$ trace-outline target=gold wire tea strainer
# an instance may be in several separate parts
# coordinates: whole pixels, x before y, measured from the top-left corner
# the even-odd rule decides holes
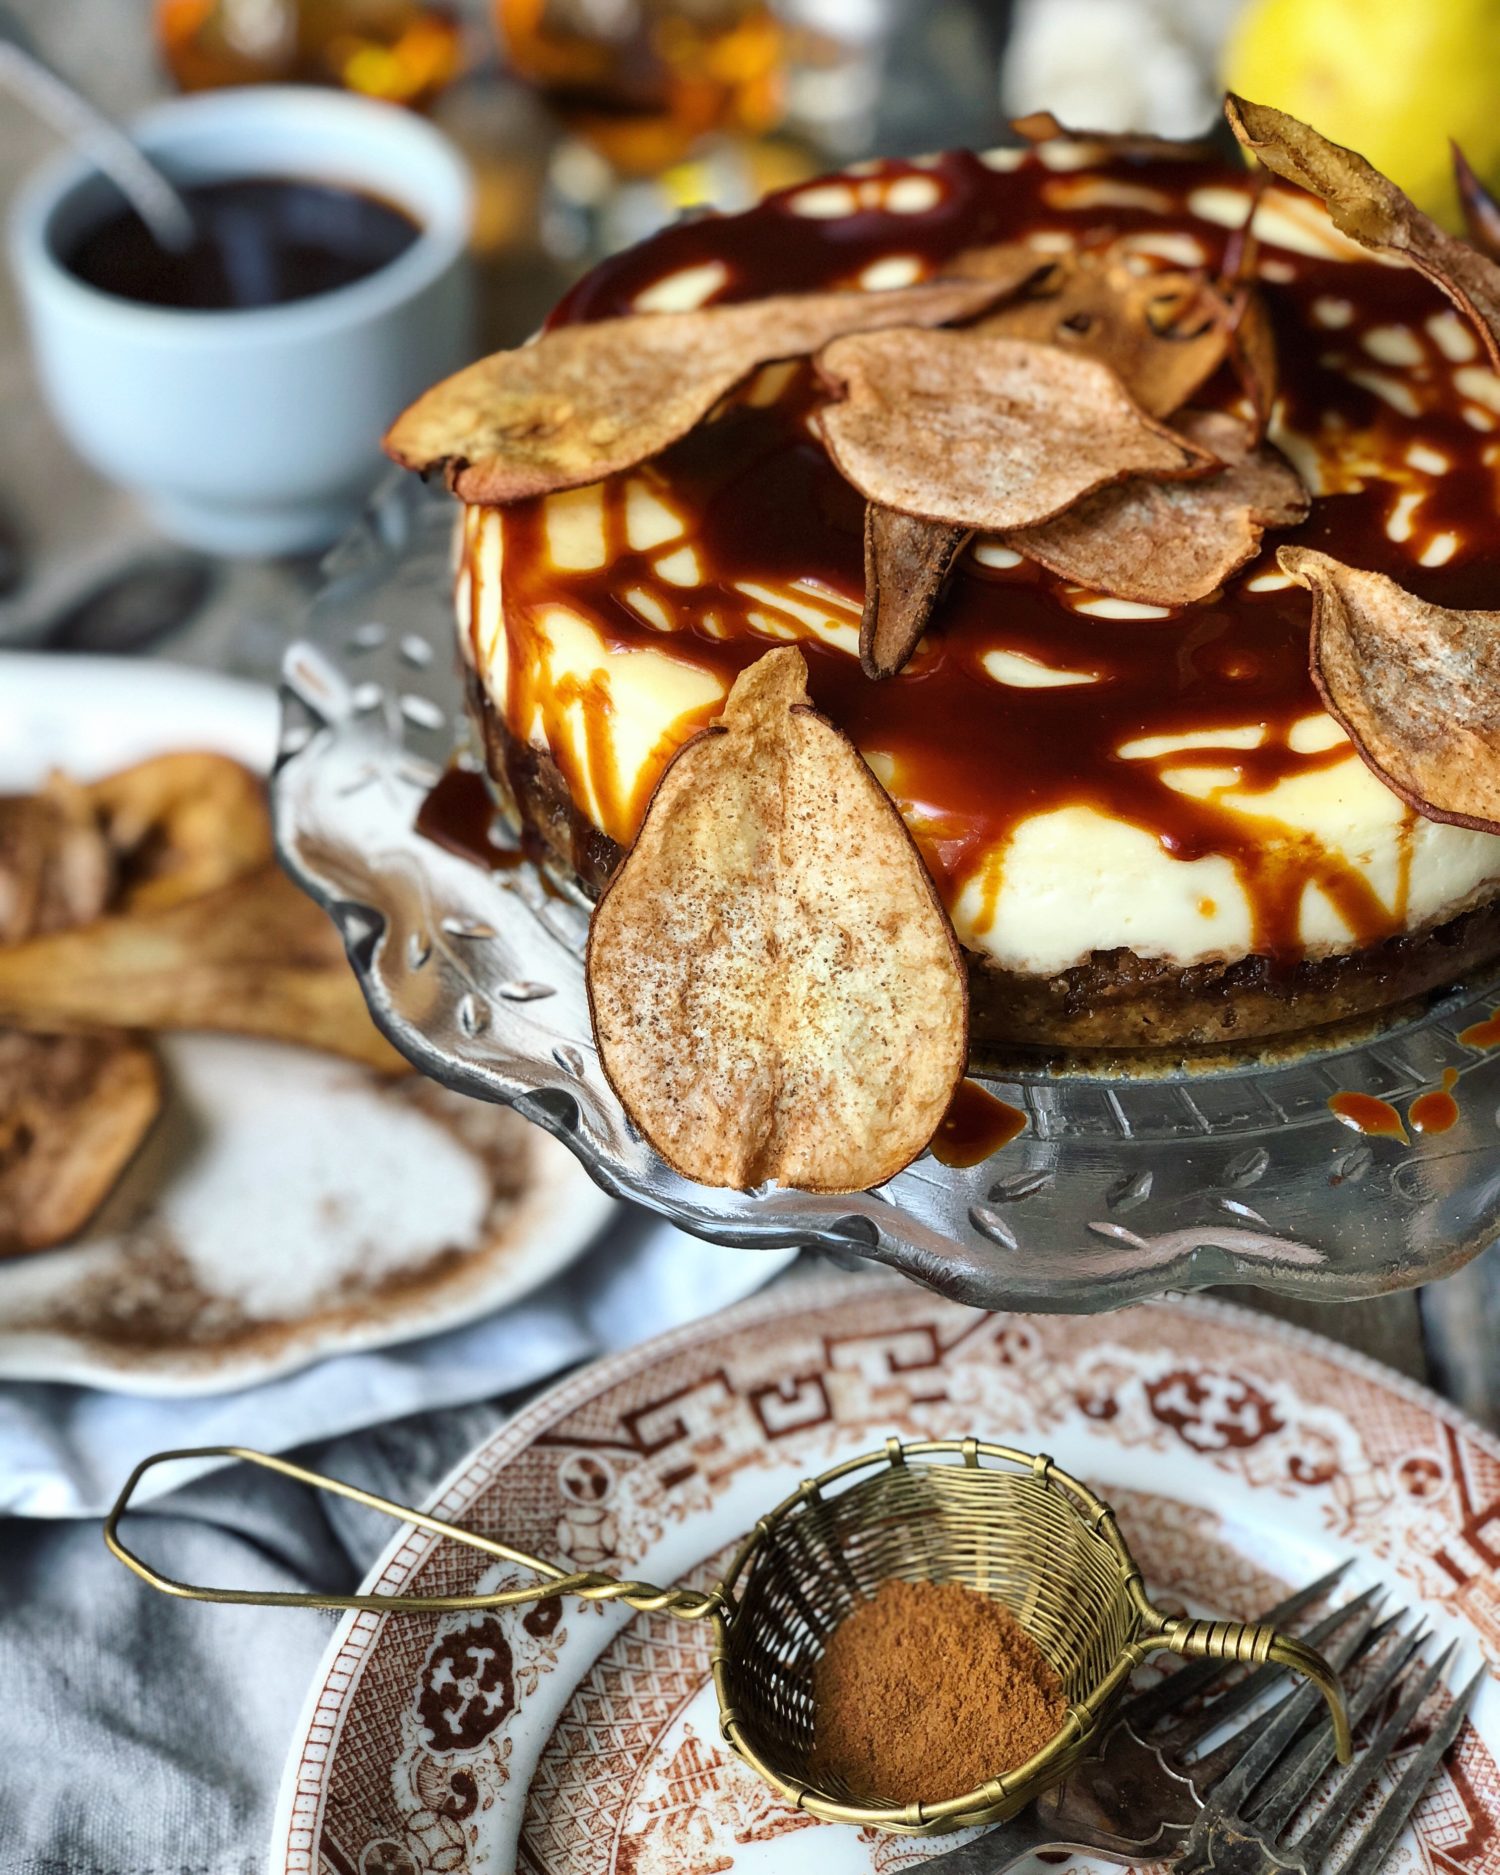
[[[1348,1721],[1338,1676],[1321,1654],[1267,1626],[1169,1616],[1153,1605],[1109,1506],[1046,1457],[972,1439],[902,1443],[892,1437],[883,1449],[853,1457],[805,1482],[758,1522],[736,1552],[721,1583],[705,1592],[564,1569],[473,1530],[458,1527],[277,1457],[234,1446],[157,1453],[135,1469],[105,1523],[105,1541],[114,1555],[158,1591],[201,1601],[395,1612],[483,1610],[571,1595],[713,1624],[712,1673],[725,1743],[787,1802],[820,1818],[908,1834],[925,1834],[1005,1819],[1067,1773],[1139,1661],[1155,1651],[1288,1667],[1316,1682],[1328,1704],[1341,1762],[1351,1754]],[[947,1801],[897,1803],[862,1796],[838,1776],[815,1780],[809,1763],[816,1728],[812,1673],[831,1631],[853,1607],[891,1577],[959,1582],[1009,1607],[1057,1671],[1068,1700],[1066,1717],[1054,1738],[1025,1763]],[[205,1456],[238,1458],[365,1505],[535,1573],[540,1584],[453,1596],[234,1591],[186,1585],[158,1573],[122,1545],[117,1526],[141,1477],[157,1463]]]

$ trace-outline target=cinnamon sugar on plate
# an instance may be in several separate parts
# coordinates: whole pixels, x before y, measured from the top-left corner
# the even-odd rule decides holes
[[[819,1781],[842,1777],[857,1797],[932,1803],[956,1797],[1027,1761],[1062,1728],[1068,1705],[1061,1681],[1035,1641],[1005,1606],[957,1582],[890,1580],[848,1614],[833,1631],[814,1673],[815,1740],[810,1764]]]

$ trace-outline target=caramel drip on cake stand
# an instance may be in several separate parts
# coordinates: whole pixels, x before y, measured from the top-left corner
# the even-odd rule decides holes
[[[997,1098],[976,1082],[967,1079],[960,1084],[930,1146],[934,1157],[949,1167],[966,1168],[988,1159],[1018,1137],[1028,1124],[1026,1113]]]
[[[1345,1090],[1328,1098],[1328,1107],[1343,1124],[1367,1136],[1391,1137],[1409,1144],[1408,1136],[1398,1111],[1391,1103],[1375,1096]]]
[[[1500,1045],[1500,1009],[1489,1017],[1467,1027],[1460,1033],[1459,1040],[1468,1047],[1486,1051]]]
[[[1430,1090],[1416,1098],[1408,1108],[1408,1122],[1412,1131],[1421,1134],[1434,1134],[1448,1131],[1456,1124],[1459,1117],[1459,1107],[1453,1092],[1459,1078],[1457,1069],[1451,1067],[1444,1070],[1441,1089]]]
[[[482,775],[457,765],[449,767],[421,802],[415,821],[416,831],[444,849],[492,871],[510,870],[522,864],[526,856],[521,849],[501,843],[493,835],[498,808]]]

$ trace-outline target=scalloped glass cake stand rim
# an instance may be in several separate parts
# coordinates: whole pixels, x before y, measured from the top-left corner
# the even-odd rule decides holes
[[[1460,1034],[1495,1008],[1492,991],[1464,990],[1387,1032],[1299,1057],[1141,1076],[1011,1070],[982,1083],[1028,1116],[1022,1136],[980,1166],[954,1170],[926,1155],[877,1191],[830,1198],[774,1187],[743,1193],[702,1187],[669,1170],[635,1133],[603,1075],[592,1041],[581,960],[588,913],[526,863],[491,873],[415,833],[415,811],[466,733],[449,604],[452,505],[401,479],[386,487],[328,563],[326,583],[284,665],[281,745],[273,791],[278,848],[290,872],[336,919],[376,1022],[417,1066],[454,1089],[511,1104],[566,1143],[600,1185],[713,1242],[746,1248],[807,1244],[888,1264],[942,1293],[982,1307],[1087,1312],[1165,1292],[1234,1282],[1325,1300],[1371,1295],[1432,1280],[1459,1267],[1494,1238],[1500,1218],[1500,1056],[1464,1044]],[[1458,1119],[1446,1133],[1412,1133],[1410,1142],[1352,1134],[1327,1106],[1335,1091],[1367,1092],[1403,1106],[1457,1070]]]

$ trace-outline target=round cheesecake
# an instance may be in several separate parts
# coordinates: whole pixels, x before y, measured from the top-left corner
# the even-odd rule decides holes
[[[1206,1047],[1311,1029],[1450,985],[1500,950],[1500,837],[1421,817],[1368,768],[1322,704],[1309,672],[1310,595],[1277,568],[1276,547],[1295,541],[1392,577],[1420,597],[1451,608],[1500,604],[1500,577],[1492,570],[1500,389],[1474,333],[1432,284],[1345,241],[1313,198],[1278,184],[1261,191],[1250,258],[1279,354],[1270,436],[1313,497],[1307,521],[1276,534],[1214,594],[1189,606],[1149,606],[1082,589],[984,535],[966,545],[915,653],[895,677],[873,680],[860,664],[864,501],[834,467],[808,420],[825,393],[809,360],[765,365],[680,442],[641,466],[583,488],[463,512],[455,607],[490,770],[533,839],[595,894],[632,842],[658,779],[676,749],[717,717],[736,674],[780,642],[802,647],[815,705],[849,735],[904,816],[969,962],[974,1044]],[[1045,256],[1102,248],[1135,270],[1221,270],[1252,205],[1245,172],[1186,157],[1136,160],[1076,138],[1030,148],[872,164],[771,197],[747,214],[688,221],[595,269],[556,310],[556,325],[829,288],[878,291],[938,276],[956,255],[981,243],[1024,242]],[[1249,413],[1240,381],[1226,365],[1193,395],[1194,407]]]

